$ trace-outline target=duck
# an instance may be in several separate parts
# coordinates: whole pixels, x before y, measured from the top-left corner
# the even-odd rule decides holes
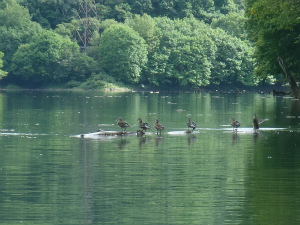
[[[252,115],[254,116],[253,119],[252,123],[253,125],[253,129],[258,130],[259,129],[259,125],[260,123],[256,114]]]
[[[139,121],[139,126],[144,132],[148,129],[152,129],[151,128],[148,124],[149,123],[143,123],[141,118],[138,118],[137,121]]]
[[[239,126],[240,128],[240,124],[241,125],[239,121],[238,121],[233,118],[231,118],[232,122],[231,124],[233,128],[234,131],[234,128],[236,132]]]
[[[121,128],[121,132],[124,127],[124,131],[126,131],[126,128],[131,126],[125,121],[124,122],[120,116],[117,121],[119,122],[117,122],[118,126],[122,127]]]
[[[155,119],[155,123],[154,126],[157,131],[157,135],[159,131],[160,133],[161,135],[161,131],[164,130],[164,126],[160,123],[159,123],[158,119]]]
[[[195,130],[196,126],[196,124],[193,120],[192,122],[190,118],[188,118],[187,127],[188,125],[188,131],[190,127],[191,128],[194,130]]]
[[[258,119],[257,114],[252,115],[254,116],[253,119],[253,127],[256,132],[259,128],[259,124],[263,123],[264,122],[270,120],[266,118],[267,119]]]

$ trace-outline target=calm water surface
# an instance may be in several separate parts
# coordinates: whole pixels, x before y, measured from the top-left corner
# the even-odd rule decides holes
[[[290,98],[278,97],[260,94],[180,93],[122,93],[43,91],[1,91],[0,99],[0,223],[5,224],[160,224],[192,224],[219,225],[223,224],[268,225],[300,225],[300,103]],[[138,116],[152,125],[157,117],[166,128],[161,136],[157,136],[153,128],[142,137],[131,135],[120,137],[106,137],[80,138],[79,134],[86,134],[94,132],[101,128],[108,131],[119,130],[115,121],[120,116],[132,126],[127,131],[136,131]],[[259,117],[270,119],[261,125],[261,131],[254,135],[251,127],[253,113],[257,113]],[[184,134],[188,116],[199,126],[193,134]],[[232,132],[229,120],[233,117],[243,123],[237,133]]]

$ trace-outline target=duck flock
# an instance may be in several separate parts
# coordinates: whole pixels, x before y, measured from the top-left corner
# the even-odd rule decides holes
[[[151,127],[147,122],[143,122],[141,118],[138,118],[137,121],[139,121],[139,128],[143,129],[137,132],[141,132],[139,133],[143,134],[145,133],[147,129],[151,129]],[[130,127],[130,125],[120,117],[119,117],[117,121],[118,126],[121,127],[121,131],[123,131],[125,132],[127,127]],[[157,131],[157,135],[159,132],[161,135],[161,131],[164,130],[165,127],[160,123],[159,123],[158,119],[155,119],[155,123],[154,126]]]
[[[145,134],[148,129],[151,129],[151,127],[148,122],[143,122],[141,118],[136,119],[139,123],[139,128],[141,128],[141,130],[136,131],[140,134]],[[260,124],[266,120],[267,119],[263,119],[259,120],[256,114],[255,115],[254,113],[252,122],[253,128],[256,132],[259,128],[259,124]],[[119,117],[117,121],[118,126],[121,128],[121,132],[126,132],[126,128],[129,127],[130,127],[130,125],[120,117]],[[188,118],[187,126],[188,128],[187,133],[189,133],[193,132],[196,128],[197,127],[195,122]],[[165,128],[159,121],[158,119],[155,119],[154,128],[156,129],[157,133],[157,134],[161,134],[162,130],[166,129]],[[233,118],[231,120],[231,125],[233,129],[233,131],[237,132],[238,129],[241,125],[241,123]],[[190,129],[191,127],[191,131]]]

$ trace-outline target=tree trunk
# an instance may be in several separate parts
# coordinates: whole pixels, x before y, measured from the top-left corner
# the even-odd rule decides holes
[[[289,83],[291,88],[291,91],[294,97],[298,99],[300,99],[300,91],[299,87],[294,79],[288,70],[287,70],[281,57],[277,56],[279,57],[277,58],[280,66],[284,72]]]

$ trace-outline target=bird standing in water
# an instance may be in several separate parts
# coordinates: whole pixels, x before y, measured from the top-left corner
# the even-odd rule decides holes
[[[192,128],[194,131],[196,127],[196,123],[190,120],[190,118],[188,118],[187,127],[188,125],[188,132],[190,127],[191,128]]]
[[[149,123],[143,123],[141,118],[138,118],[137,121],[139,121],[139,126],[143,131],[144,133],[147,129],[151,129],[151,127],[147,124]]]
[[[259,125],[260,123],[256,114],[252,115],[254,116],[253,119],[252,123],[253,125],[253,129],[258,130],[259,129]]]
[[[236,132],[239,126],[240,128],[240,124],[241,125],[239,121],[238,121],[233,118],[232,119],[231,118],[232,122],[231,124],[233,128],[234,131],[234,128]]]
[[[254,116],[252,122],[254,131],[257,132],[258,132],[259,127],[259,123],[260,124],[264,122],[270,120],[268,119],[258,119],[257,115],[256,114],[252,115]]]
[[[120,116],[117,121],[119,122],[117,122],[118,126],[122,127],[121,128],[121,132],[124,127],[124,131],[126,131],[126,128],[131,126],[125,121],[124,122]]]
[[[160,123],[159,123],[158,119],[155,119],[155,123],[154,126],[157,131],[157,135],[159,131],[160,133],[161,135],[161,131],[164,130],[164,126]]]

